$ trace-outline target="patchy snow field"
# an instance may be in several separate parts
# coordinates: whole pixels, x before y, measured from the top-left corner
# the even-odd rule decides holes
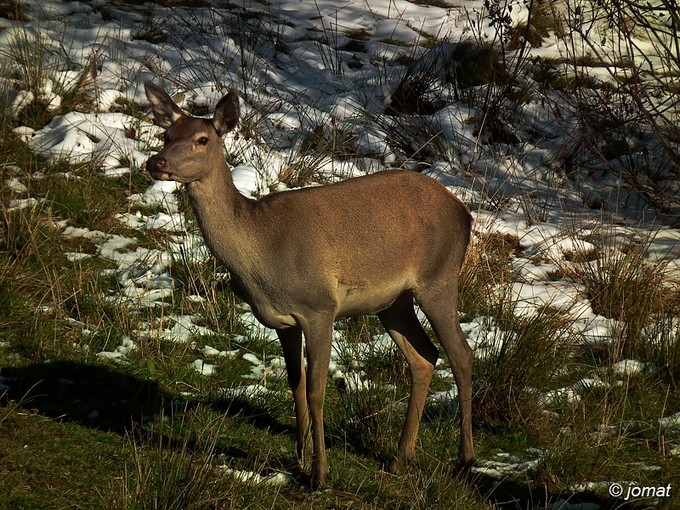
[[[396,165],[419,170],[439,180],[471,206],[477,234],[496,232],[517,239],[518,249],[512,265],[520,276],[510,287],[519,314],[531,315],[546,305],[573,314],[573,326],[590,344],[606,343],[618,321],[595,314],[582,286],[568,277],[555,277],[576,252],[615,250],[633,242],[648,243],[649,261],[664,264],[669,277],[680,278],[680,231],[629,182],[603,167],[596,171],[576,169],[570,177],[559,170],[578,138],[578,113],[556,91],[516,104],[521,125],[506,126],[520,138],[515,144],[493,142],[479,124],[480,108],[454,100],[431,114],[410,118],[385,116],[385,109],[407,67],[439,43],[441,49],[464,39],[493,40],[496,34],[481,0],[461,0],[449,8],[413,4],[403,0],[325,2],[278,0],[269,5],[249,0],[214,1],[217,8],[163,8],[150,3],[138,5],[100,0],[64,2],[27,1],[29,21],[0,20],[0,55],[10,54],[22,38],[45,44],[52,71],[37,94],[19,87],[9,96],[15,111],[38,99],[58,109],[64,92],[82,79],[84,69],[93,68],[88,87],[95,113],[67,112],[40,129],[21,127],[15,130],[32,150],[51,161],[100,161],[103,180],[143,170],[144,161],[160,147],[162,129],[153,125],[150,117],[120,113],[120,106],[134,103],[148,107],[142,84],[148,79],[162,85],[188,110],[209,112],[229,86],[239,90],[243,107],[241,133],[226,139],[236,185],[244,195],[257,196],[291,187],[285,176],[303,165],[314,181],[301,181],[306,185],[348,178]],[[94,255],[71,253],[72,260],[100,256],[116,264],[109,272],[120,283],[121,293],[105,297],[130,307],[167,308],[161,328],[140,324],[135,336],[98,355],[123,364],[135,346],[134,339],[157,335],[174,341],[195,343],[194,369],[209,378],[217,366],[239,356],[253,365],[242,387],[224,389],[224,396],[256,396],[267,389],[267,377],[279,376],[286,369],[280,355],[259,357],[237,351],[220,351],[200,340],[211,333],[198,316],[174,315],[169,299],[176,287],[167,270],[174,255],[202,262],[210,256],[195,226],[182,216],[175,193],[181,185],[154,181],[144,193],[130,196],[131,212],[117,217],[121,224],[133,229],[156,230],[171,234],[173,242],[165,248],[140,248],[133,238],[71,226],[66,219],[58,223],[65,237],[89,239],[98,248]],[[343,333],[338,330],[330,375],[352,390],[371,388],[360,362],[351,367],[343,362]],[[492,318],[477,317],[462,325],[478,357],[486,354],[498,337]],[[549,33],[541,45],[522,58],[562,59],[579,44],[567,46],[568,40]],[[509,470],[530,470],[542,455],[537,454],[527,462],[500,457],[482,463],[479,470],[502,477]],[[543,396],[546,405],[560,399],[578,400],[583,390],[610,383],[593,376]],[[34,206],[40,198],[32,197],[25,178],[16,177],[6,184],[16,193],[7,210]],[[246,307],[240,307],[240,318],[250,335],[275,340],[275,334],[258,324]],[[344,158],[331,151],[309,159],[304,149],[316,140],[343,145]],[[654,368],[635,360],[625,360],[613,368],[619,378]],[[394,131],[410,129],[421,137],[413,151],[406,151]],[[373,351],[395,349],[385,336],[376,336]],[[527,18],[526,6],[514,1],[513,22]],[[455,386],[451,391],[432,394],[432,400],[455,400]],[[423,133],[432,133],[439,149],[429,151]],[[677,415],[662,419],[661,426],[677,428]],[[612,76],[598,67],[592,72],[606,82]],[[259,475],[226,470],[248,481]],[[257,479],[259,483],[290,483],[283,479]]]

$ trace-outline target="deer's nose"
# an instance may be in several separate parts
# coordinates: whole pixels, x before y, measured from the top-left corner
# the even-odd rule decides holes
[[[162,171],[166,168],[167,162],[166,158],[159,155],[155,155],[150,157],[146,163],[146,168],[147,172]]]
[[[159,180],[172,180],[172,175],[168,171],[168,162],[166,158],[159,155],[154,155],[148,159],[145,166],[147,171],[154,179]]]

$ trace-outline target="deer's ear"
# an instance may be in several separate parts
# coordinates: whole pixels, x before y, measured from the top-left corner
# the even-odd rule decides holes
[[[174,102],[165,91],[150,81],[146,81],[144,85],[146,94],[151,106],[156,122],[161,126],[166,128],[170,126],[184,115],[182,111]]]
[[[216,107],[213,119],[213,125],[220,136],[224,136],[228,132],[233,130],[238,124],[240,112],[238,93],[234,89],[230,89],[228,93],[219,101]]]

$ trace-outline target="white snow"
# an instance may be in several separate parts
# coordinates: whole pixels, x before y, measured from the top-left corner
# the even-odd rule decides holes
[[[10,200],[6,207],[6,211],[12,211],[20,209],[29,208],[35,207],[37,205],[42,201],[33,197],[23,199],[14,199]]]
[[[662,429],[663,429],[668,433],[680,434],[680,411],[670,416],[664,417],[659,419],[659,423]]]
[[[113,351],[102,351],[97,353],[97,357],[104,359],[108,359],[123,364],[127,363],[127,357],[130,352],[136,348],[135,344],[130,337],[124,337],[120,345],[116,347]]]
[[[222,468],[224,473],[233,477],[246,484],[259,485],[261,484],[275,486],[286,486],[292,484],[294,480],[293,476],[289,473],[280,472],[267,475],[261,475],[252,471],[242,470],[237,470],[223,466],[218,466]]]
[[[523,460],[513,455],[503,452],[498,453],[492,458],[481,461],[471,469],[474,471],[498,479],[503,479],[511,475],[525,474],[529,474],[537,468],[542,459],[543,454],[540,450],[530,449],[526,452],[532,457],[530,460]]]
[[[208,376],[215,374],[215,365],[208,363],[201,359],[197,359],[192,363],[190,365],[191,368],[203,375]]]
[[[648,363],[643,363],[639,361],[630,359],[625,359],[618,362],[612,366],[612,372],[616,375],[622,377],[628,377],[641,374],[654,369],[655,368]]]

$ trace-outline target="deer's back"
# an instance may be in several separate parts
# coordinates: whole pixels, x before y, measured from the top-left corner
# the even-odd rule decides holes
[[[283,257],[289,249],[292,257],[305,264],[316,258],[327,264],[347,265],[351,262],[367,265],[366,271],[390,264],[394,269],[415,259],[422,260],[447,258],[451,252],[464,251],[469,239],[471,217],[465,205],[442,185],[430,177],[410,171],[391,170],[351,179],[330,185],[278,193],[260,201],[258,207],[268,230],[272,249],[277,249]]]

